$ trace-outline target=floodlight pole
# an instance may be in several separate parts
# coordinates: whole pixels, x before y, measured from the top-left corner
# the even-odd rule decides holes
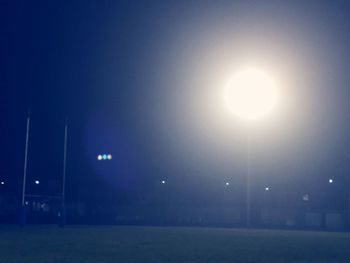
[[[66,168],[67,152],[67,148],[68,130],[68,121],[66,118],[64,133],[64,141],[63,162],[62,181],[62,194],[61,215],[59,224],[63,227],[65,225],[66,219],[65,197],[66,176]]]
[[[248,229],[251,225],[251,141],[250,134],[248,134],[247,141],[246,163],[246,226]]]
[[[25,204],[26,184],[27,171],[28,155],[29,138],[30,126],[30,111],[29,109],[27,117],[26,134],[25,148],[24,165],[23,175],[22,190],[21,206],[20,217],[20,225],[23,226],[26,224],[26,209]]]

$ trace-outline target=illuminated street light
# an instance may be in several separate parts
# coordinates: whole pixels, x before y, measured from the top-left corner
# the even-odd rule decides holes
[[[112,159],[112,155],[110,154],[108,154],[107,157],[108,160],[111,160]]]
[[[164,184],[166,183],[165,180],[162,180],[161,183]]]
[[[256,69],[249,68],[244,70],[237,72],[229,83],[226,89],[225,98],[228,107],[231,111],[233,113],[240,118],[249,120],[253,120],[261,117],[269,113],[273,109],[277,102],[278,96],[276,85],[270,76]]]
[[[102,160],[102,155],[99,154],[97,157],[98,160]]]
[[[265,187],[265,191],[269,191],[271,189],[269,187]]]
[[[3,181],[1,181],[0,184],[3,185],[6,183]]]
[[[38,181],[37,179],[34,183],[37,185],[41,184],[40,183],[39,179]]]
[[[333,183],[333,179],[329,179],[328,181],[331,185]]]
[[[225,185],[228,186],[230,185],[229,182],[226,182]]]
[[[278,99],[277,85],[270,76],[259,70],[252,68],[247,68],[236,73],[228,84],[225,90],[225,100],[229,110],[235,115],[240,118],[249,121],[253,121],[263,117],[269,113],[270,113],[277,103]],[[246,174],[247,178],[246,187],[246,226],[250,228],[251,214],[251,209],[250,162],[250,154],[248,149],[247,156],[247,161]],[[269,187],[264,189],[268,191]],[[250,145],[246,148],[249,149]]]

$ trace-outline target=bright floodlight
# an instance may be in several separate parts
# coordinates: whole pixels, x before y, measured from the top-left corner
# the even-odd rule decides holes
[[[332,184],[333,183],[333,179],[329,179],[329,183]]]
[[[39,185],[40,183],[37,179],[35,182],[36,185]]]
[[[236,73],[227,86],[225,95],[226,102],[230,110],[236,115],[241,118],[253,120],[263,116],[270,112],[274,107],[278,99],[278,95],[276,85],[272,79],[266,74],[256,69],[246,69]]]
[[[163,181],[160,183],[165,184],[165,180],[161,180]]]
[[[98,160],[102,160],[102,155],[100,153],[97,157]]]

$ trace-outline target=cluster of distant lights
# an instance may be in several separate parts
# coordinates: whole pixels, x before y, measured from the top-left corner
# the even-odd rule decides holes
[[[334,179],[330,178],[328,181],[329,184],[333,184],[334,183]],[[266,190],[264,191],[269,191],[272,189],[268,186],[267,185],[264,189]],[[231,185],[230,184],[229,182],[225,182],[225,186],[227,187]],[[162,183],[165,183],[165,181],[162,181]]]
[[[264,189],[266,190],[264,191],[269,191],[272,189],[268,186],[267,185]],[[335,181],[333,179],[329,179],[328,182],[330,184],[331,184]],[[231,185],[230,184],[229,182],[225,182],[225,186],[227,187]],[[161,184],[165,184],[166,182],[167,181],[163,180],[162,179]]]
[[[100,154],[98,155],[97,156],[97,160],[101,161],[102,160],[111,160],[112,159],[112,155],[110,154]]]
[[[113,157],[109,154],[107,155],[100,155],[98,156],[98,160],[111,160],[112,158]],[[40,181],[35,179],[34,184],[39,185],[40,183]],[[268,186],[266,186],[265,189],[265,191],[269,191],[272,189]],[[333,179],[329,179],[328,182],[330,184],[334,183],[334,180]],[[225,182],[225,186],[227,187],[231,185],[230,184],[229,182]],[[162,179],[161,184],[166,184],[166,182],[167,181],[163,180]],[[1,181],[0,183],[1,185],[5,185],[5,181]]]
[[[35,180],[34,183],[34,184],[39,185],[40,183],[40,181],[39,180]],[[0,185],[5,185],[5,181],[0,181]]]

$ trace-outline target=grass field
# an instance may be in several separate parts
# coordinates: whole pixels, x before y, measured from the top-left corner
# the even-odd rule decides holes
[[[297,262],[316,262],[320,263],[345,262],[350,263],[350,233],[338,233],[268,230],[255,230],[211,228],[159,227],[111,226],[68,226],[62,229],[54,226],[29,226],[22,229],[15,226],[0,225],[0,263],[54,263],[77,262],[88,263],[122,263],[135,262],[168,263],[193,262],[197,263],[212,262],[228,262],[232,263],[239,262],[245,263],[254,262],[270,263]]]

